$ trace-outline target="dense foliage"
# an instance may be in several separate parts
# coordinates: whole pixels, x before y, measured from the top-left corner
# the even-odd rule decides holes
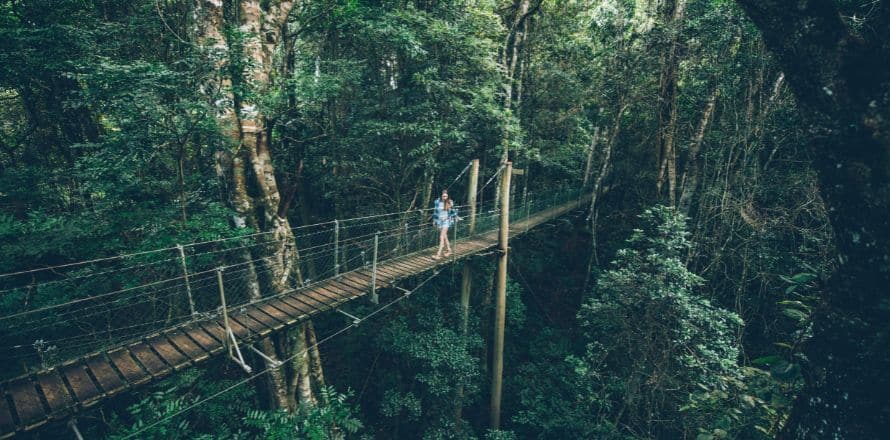
[[[495,277],[493,257],[485,255],[451,265],[410,297],[342,335],[345,316],[333,314],[256,346],[273,357],[291,360],[280,375],[248,379],[232,362],[220,358],[114,399],[79,420],[90,436],[114,438],[394,438],[455,439],[562,438],[819,438],[805,406],[858,380],[836,372],[852,364],[866,378],[878,373],[855,362],[860,351],[881,366],[887,302],[875,290],[888,272],[879,210],[886,205],[884,155],[851,147],[857,159],[844,162],[845,142],[886,147],[883,113],[888,94],[875,65],[890,17],[884,2],[802,1],[795,13],[772,1],[660,0],[0,0],[0,273],[0,325],[10,315],[179,276],[180,266],[156,267],[149,252],[184,244],[242,237],[199,264],[249,264],[251,278],[242,290],[253,298],[304,284],[299,252],[316,244],[296,240],[292,228],[346,218],[427,208],[443,188],[462,204],[467,195],[466,162],[481,159],[480,203],[492,205],[499,182],[492,180],[505,158],[521,170],[511,189],[514,200],[542,200],[566,185],[584,190],[586,207],[510,243],[502,429],[488,429]],[[37,324],[49,328],[46,340],[23,340],[16,327],[0,326],[3,379],[35,371],[64,357],[70,348],[113,340],[113,329],[91,341],[69,342],[82,323]],[[857,386],[864,403],[846,403],[836,420],[872,410],[875,421],[837,430],[841,439],[877,432],[888,417],[866,386]],[[132,305],[147,320],[170,323],[187,307],[158,299]],[[134,252],[126,268],[68,264]],[[845,29],[795,40],[784,27]],[[462,269],[473,287],[467,317],[460,308]],[[349,304],[350,314],[366,316],[380,306]],[[93,323],[100,334],[110,321],[111,310]],[[382,294],[383,304],[403,293],[393,289]],[[309,263],[305,279],[325,272]],[[854,89],[858,80],[884,88]],[[65,426],[49,425],[49,435],[60,434]]]

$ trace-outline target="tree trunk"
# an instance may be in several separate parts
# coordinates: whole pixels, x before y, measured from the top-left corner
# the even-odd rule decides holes
[[[508,28],[508,33],[501,51],[501,60],[506,73],[503,106],[505,112],[511,113],[514,107],[513,92],[521,92],[522,74],[517,75],[517,68],[521,65],[524,43],[529,31],[529,17],[537,11],[540,7],[542,0],[536,0],[534,4],[529,0],[514,0],[513,13],[506,17]],[[506,130],[502,139],[502,149],[501,164],[509,160],[509,145],[510,139]],[[500,188],[500,180],[497,181],[495,195],[495,206],[499,206]]]
[[[685,18],[686,0],[675,0],[664,6],[664,13],[668,26],[666,26],[670,33],[670,42],[662,59],[662,70],[660,79],[658,123],[656,153],[656,164],[658,171],[656,182],[656,190],[658,195],[662,195],[662,189],[667,180],[668,185],[670,204],[674,206],[676,195],[676,164],[675,139],[678,114],[678,86],[680,57],[679,52],[679,35]]]
[[[590,175],[592,170],[592,161],[596,148],[599,136],[600,127],[595,127],[588,153],[582,186],[582,190],[586,189],[590,179]]]
[[[888,256],[890,252],[890,178],[890,126],[890,71],[885,64],[890,54],[890,8],[881,5],[869,19],[869,32],[853,35],[843,21],[835,2],[824,0],[801,0],[788,8],[787,2],[776,0],[738,0],[742,7],[762,32],[764,39],[781,64],[809,124],[810,146],[839,251],[839,266],[826,284],[823,302],[813,317],[813,337],[806,345],[805,385],[780,438],[883,438],[890,429],[890,402],[886,392],[890,387],[890,311],[886,286],[890,283]]]
[[[716,107],[716,102],[719,95],[719,86],[715,83],[704,110],[695,135],[689,147],[685,164],[685,167],[681,181],[681,193],[679,201],[679,209],[685,215],[689,215],[690,208],[692,199],[698,187],[700,164],[700,152],[709,122],[713,114]]]
[[[602,185],[609,172],[611,164],[612,150],[617,140],[621,130],[621,119],[628,106],[623,103],[619,103],[618,110],[611,130],[611,134],[609,138],[604,144],[603,158],[600,165],[600,169],[591,191],[591,201],[588,216],[588,221],[590,222],[591,240],[591,247],[585,279],[582,289],[583,292],[587,292],[591,279],[591,275],[594,265],[598,264],[596,231],[598,212],[598,202],[599,194],[602,189]]]
[[[258,240],[265,244],[252,248],[251,253],[258,255],[267,275],[261,281],[253,271],[251,298],[257,299],[267,295],[279,295],[288,292],[294,279],[301,284],[302,278],[295,239],[284,208],[273,165],[270,143],[271,130],[263,114],[249,96],[239,96],[232,92],[233,78],[251,87],[255,94],[260,94],[271,84],[272,58],[282,38],[282,30],[293,5],[291,1],[240,0],[230,4],[217,0],[200,0],[197,10],[204,24],[198,31],[198,42],[214,51],[221,77],[216,83],[205,86],[218,108],[217,118],[223,131],[236,148],[231,161],[232,205],[237,214],[235,227],[248,227],[268,233]],[[270,337],[257,344],[273,362],[291,355],[291,360],[298,363],[290,368],[272,368],[272,362],[266,362],[266,385],[275,408],[291,410],[300,403],[313,404],[315,400],[309,382],[309,358],[306,327],[301,327],[292,338],[282,335],[275,338],[282,343],[277,346]],[[223,7],[237,8],[238,23],[233,23],[247,35],[240,52],[233,50],[225,39],[223,30],[227,25]],[[243,72],[228,72],[234,77],[227,77],[223,70],[226,58],[232,60],[231,65],[246,66]],[[243,58],[250,62],[235,62]]]

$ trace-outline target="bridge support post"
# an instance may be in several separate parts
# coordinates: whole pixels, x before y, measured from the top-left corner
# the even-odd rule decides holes
[[[335,219],[334,222],[334,276],[339,276],[340,269],[339,258],[339,221]]]
[[[462,343],[465,347],[468,330],[469,307],[472,284],[472,268],[469,261],[464,261],[461,277],[461,296],[460,300],[461,312],[461,330]],[[469,206],[467,236],[471,236],[475,233],[476,223],[476,213],[477,209],[476,196],[478,184],[479,168],[479,159],[474,159],[471,163],[470,179],[468,188],[467,203]],[[463,387],[459,385],[456,391],[455,406],[455,421],[459,422],[461,417],[464,392]]]
[[[196,311],[189,279],[189,273],[188,273],[186,257],[184,251],[184,247],[178,243],[176,246],[178,250],[180,258],[181,264],[187,296],[188,301],[191,315],[194,316],[196,315]]]
[[[374,236],[373,247],[372,265],[371,288],[371,292],[370,299],[373,304],[379,304],[379,299],[376,290],[377,271],[378,255],[379,233],[380,232],[376,232]]]
[[[499,237],[499,251],[496,306],[494,328],[492,379],[490,410],[490,429],[499,429],[500,425],[502,386],[505,318],[507,270],[509,245],[509,217],[510,199],[509,194],[512,171],[512,163],[507,161],[503,170],[501,185],[500,203],[501,207]]]
[[[229,357],[242,367],[249,375],[253,370],[245,361],[229,324],[223,277],[224,267],[217,268],[217,278],[220,295],[221,305],[225,332],[224,341]]]

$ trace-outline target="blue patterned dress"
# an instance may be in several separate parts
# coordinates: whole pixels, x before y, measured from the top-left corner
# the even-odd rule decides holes
[[[433,220],[435,225],[440,229],[450,227],[457,218],[457,210],[454,208],[446,211],[444,202],[440,199],[437,198],[434,203],[434,207]]]

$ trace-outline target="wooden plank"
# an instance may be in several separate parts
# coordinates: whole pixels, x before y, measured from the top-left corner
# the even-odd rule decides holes
[[[365,289],[368,290],[370,289],[372,282],[371,275],[359,272],[354,272],[350,275],[355,279],[359,280],[362,284],[366,286]],[[386,283],[379,275],[376,281],[377,288],[382,288],[386,287]]]
[[[363,291],[367,290],[368,286],[364,285],[365,284],[348,277],[342,276],[335,281],[347,285],[358,291]]]
[[[167,365],[171,366],[175,371],[182,367],[190,365],[189,359],[181,353],[168,341],[164,335],[157,335],[146,340],[146,344],[156,352]]]
[[[240,315],[234,316],[230,315],[228,320],[232,331],[238,339],[242,339],[246,340],[250,339],[255,335],[260,335],[270,330],[260,323],[255,321],[248,316],[239,314]],[[223,321],[219,320],[220,325],[222,325]]]
[[[8,391],[13,403],[20,422],[20,426],[25,429],[44,423],[46,420],[46,414],[42,403],[39,398],[36,388],[29,378],[22,378],[12,382],[8,386]]]
[[[267,302],[257,306],[258,310],[263,312],[268,315],[285,325],[288,325],[294,321],[295,319],[288,314],[274,307]]]
[[[209,357],[207,352],[180,329],[177,329],[172,331],[166,332],[167,339],[180,351],[193,362],[199,362]]]
[[[228,337],[225,333],[221,320],[217,321],[213,321],[203,322],[199,324],[206,332],[206,333],[210,335],[225,347]]]
[[[330,309],[326,304],[322,305],[317,301],[306,295],[299,295],[301,296],[294,297],[293,300],[303,304],[307,307],[312,307],[316,314],[326,311]]]
[[[6,398],[5,393],[0,392],[0,438],[7,438],[13,436],[16,429],[15,423],[10,405]]]
[[[289,305],[294,308],[300,310],[308,316],[310,316],[318,312],[317,309],[295,299],[297,295],[294,294],[282,297],[281,300]]]
[[[45,397],[51,413],[61,413],[74,405],[74,399],[69,392],[57,370],[53,370],[37,375],[36,380]]]
[[[344,295],[348,298],[352,298],[360,295],[364,293],[364,289],[357,289],[350,285],[345,284],[337,280],[329,280],[331,281],[324,286],[330,290],[333,288],[338,289],[342,295]]]
[[[417,275],[417,274],[425,271],[426,269],[421,268],[406,264],[403,262],[393,262],[392,265],[398,268],[407,275]]]
[[[233,333],[237,338],[242,339],[250,338],[253,333],[259,333],[259,330],[264,329],[259,323],[254,323],[249,320],[247,321],[258,330],[252,332],[251,328],[245,326],[245,324],[235,318],[231,314],[229,317],[229,325]],[[225,328],[223,319],[219,317],[216,321],[221,327]],[[221,340],[226,343],[227,336],[224,333]],[[212,334],[216,337],[216,333]]]
[[[60,372],[66,379],[79,403],[85,406],[95,402],[102,394],[98,387],[93,380],[87,373],[84,364],[78,363],[61,368]]]
[[[238,315],[238,320],[246,325],[248,324],[242,318],[248,317],[262,324],[266,328],[260,331],[260,335],[265,335],[273,331],[279,330],[284,325],[271,317],[260,311],[254,307],[250,307],[242,314]]]
[[[405,277],[401,272],[394,269],[394,268],[383,265],[384,266],[378,266],[378,273],[384,274],[390,278],[392,283],[394,283],[404,278]]]
[[[128,382],[134,385],[144,382],[150,379],[150,375],[132,358],[132,353],[125,347],[123,347],[109,352],[108,355],[113,364]]]
[[[239,316],[239,317],[250,318],[263,324],[267,329],[259,333],[263,336],[281,330],[285,325],[257,308],[253,307],[248,309],[245,314]]]
[[[196,325],[195,326],[191,326],[182,330],[190,339],[194,341],[206,351],[212,354],[223,350],[224,346],[222,342],[216,339],[209,333],[200,326]]]
[[[348,286],[343,285],[335,282],[332,280],[330,280],[322,286],[318,286],[335,293],[345,298],[351,298],[355,296],[354,289]]]
[[[284,325],[291,325],[299,320],[300,313],[294,311],[292,307],[288,307],[277,298],[272,300],[264,302],[259,308],[268,315],[284,323]]]
[[[108,359],[103,354],[99,354],[86,358],[85,363],[100,386],[105,394],[110,396],[119,392],[125,388],[125,383],[114,369]]]
[[[329,304],[339,304],[347,300],[347,297],[338,294],[330,290],[320,287],[314,289],[316,292],[324,296],[329,299]]]
[[[292,298],[302,302],[310,307],[320,311],[326,310],[330,307],[326,304],[328,303],[323,303],[314,298],[313,296],[318,294],[313,293],[311,296],[308,292],[303,292],[303,294]]]
[[[343,297],[335,296],[331,298],[329,290],[324,292],[320,289],[313,289],[312,291],[308,292],[306,296],[314,300],[323,304],[325,309],[334,307],[335,305],[340,303],[344,301]]]
[[[140,342],[128,346],[134,356],[143,366],[150,375],[158,377],[165,374],[170,371],[169,367],[165,365],[163,361],[155,354],[152,351],[146,344]]]
[[[409,274],[413,275],[418,270],[414,266],[406,264],[407,258],[401,257],[403,258],[394,259],[387,262],[388,266],[399,271],[404,274]],[[411,255],[410,260],[423,261],[427,264],[432,264],[436,263],[436,261],[424,255]]]
[[[261,321],[260,320],[263,314],[254,310],[250,310],[238,316],[238,320],[243,324],[252,326],[257,325],[261,326],[261,329],[255,332],[254,337],[265,337],[279,330],[282,327],[268,326]],[[254,313],[259,317],[253,317]],[[270,320],[272,319],[267,317],[265,319]]]
[[[380,265],[378,265],[377,280],[378,286],[382,286],[381,281],[388,286],[394,279],[388,275],[381,272],[380,269]],[[372,269],[368,268],[355,272],[360,276],[369,280],[371,279],[372,273]]]
[[[352,289],[348,292],[344,292],[343,289],[338,289],[331,285],[327,285],[329,286],[320,287],[319,290],[320,293],[337,298],[336,303],[342,303],[351,300],[356,297],[355,293]]]
[[[279,309],[288,314],[294,319],[298,321],[308,316],[309,314],[301,308],[298,308],[283,299],[287,296],[271,301],[269,304]]]
[[[443,256],[440,260],[431,260],[433,259],[426,260],[419,258],[406,259],[398,261],[396,263],[413,269],[415,274],[427,271],[433,267],[450,261],[452,256],[446,257]]]

